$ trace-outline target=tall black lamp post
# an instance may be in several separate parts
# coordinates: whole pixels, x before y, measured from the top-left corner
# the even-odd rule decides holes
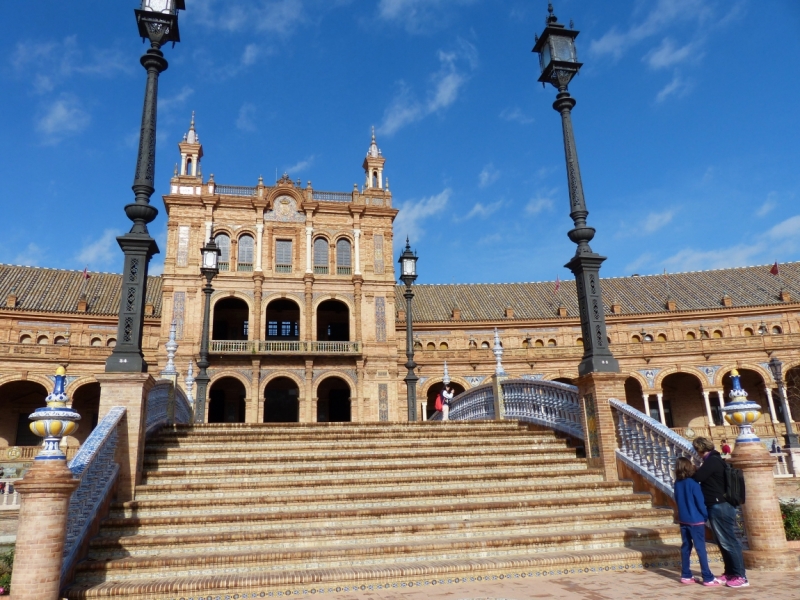
[[[205,246],[201,249],[202,259],[201,273],[206,279],[206,284],[203,289],[204,295],[204,306],[200,353],[200,357],[198,361],[199,373],[195,380],[197,384],[197,393],[194,418],[196,423],[205,423],[205,413],[208,384],[210,380],[207,371],[209,364],[209,337],[210,303],[211,295],[213,291],[212,280],[219,273],[218,262],[221,251],[212,237]]]
[[[793,425],[790,417],[790,413],[782,373],[783,364],[777,357],[773,356],[770,360],[768,364],[773,377],[777,385],[782,408],[782,414],[786,432],[784,439],[784,448],[800,448],[800,441],[797,434],[793,432]]]
[[[407,244],[399,259],[401,267],[401,279],[406,287],[404,294],[406,301],[406,328],[407,338],[406,347],[407,361],[405,365],[408,370],[405,379],[407,390],[407,399],[408,421],[416,421],[416,387],[418,378],[414,371],[416,364],[414,360],[413,335],[412,302],[414,295],[411,284],[417,279],[416,264],[418,257],[412,252],[407,237]]]
[[[135,11],[140,37],[149,39],[151,46],[141,58],[140,62],[147,72],[147,76],[137,161],[132,189],[135,195],[134,202],[125,206],[126,215],[134,223],[131,232],[116,238],[124,254],[118,329],[116,346],[106,362],[105,372],[127,372],[142,373],[148,371],[141,348],[148,269],[150,258],[159,251],[155,241],[150,236],[146,225],[155,219],[158,210],[149,203],[154,190],[157,101],[158,76],[169,66],[160,49],[164,43],[180,41],[178,26],[178,10],[185,9],[184,0],[142,0],[140,9]]]
[[[609,347],[600,285],[599,268],[605,258],[593,252],[588,243],[594,237],[595,229],[587,225],[586,219],[588,215],[583,190],[576,147],[571,120],[571,111],[577,102],[568,93],[568,84],[578,72],[583,63],[578,62],[574,41],[579,32],[558,23],[551,4],[549,4],[546,25],[541,37],[537,37],[533,51],[539,54],[541,73],[539,81],[549,83],[559,90],[553,108],[561,114],[571,211],[574,227],[567,235],[577,246],[576,254],[565,266],[575,274],[584,349],[584,354],[578,370],[581,376],[594,372],[619,372],[619,366]]]

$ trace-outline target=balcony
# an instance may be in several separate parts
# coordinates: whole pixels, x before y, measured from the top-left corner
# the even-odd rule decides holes
[[[314,355],[355,356],[362,354],[361,342],[337,341],[293,341],[271,340],[245,340],[241,341],[227,340],[211,340],[210,345],[210,353],[215,354],[235,355],[248,354],[289,355]]]

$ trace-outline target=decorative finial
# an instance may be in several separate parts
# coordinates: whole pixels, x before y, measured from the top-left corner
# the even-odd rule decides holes
[[[448,371],[447,361],[444,362],[444,366],[443,381],[444,385],[448,385],[451,382]]]
[[[175,163],[174,170],[174,176],[177,176],[178,174],[178,165],[179,164]]]
[[[190,125],[190,130],[194,130],[195,126],[195,111],[192,111],[192,113]]]
[[[373,144],[376,143],[375,130],[374,124],[371,129],[372,129],[372,142]]]
[[[260,186],[264,186],[263,179],[262,175],[259,175],[258,181],[258,185]]]
[[[554,13],[552,2],[548,2],[548,15],[546,19],[546,23],[549,24],[547,25],[557,23],[558,20]]]
[[[65,392],[66,378],[66,370],[62,365],[56,369],[53,392],[46,397],[47,406],[37,409],[29,416],[31,420],[30,429],[35,435],[45,438],[42,448],[34,460],[66,460],[66,456],[60,448],[60,443],[63,437],[73,434],[78,428],[77,422],[82,418],[77,412],[66,406],[69,398]]]
[[[500,341],[499,333],[497,327],[494,330],[494,344],[493,353],[496,359],[496,376],[505,375],[505,372],[501,362],[503,354],[503,349],[502,345]]]
[[[389,180],[388,175],[385,179],[385,188],[388,192],[389,188]]]
[[[574,22],[571,18],[569,24],[570,29],[574,29]]]
[[[194,410],[194,402],[192,394],[192,391],[195,380],[193,374],[193,363],[190,358],[186,377],[184,381],[186,388],[187,401]]]
[[[164,368],[160,374],[166,378],[177,376],[177,371],[174,363],[174,359],[178,346],[176,339],[177,322],[173,320],[170,326],[169,341],[164,345],[167,352],[167,362]]]
[[[760,442],[751,425],[761,417],[761,408],[759,404],[748,399],[748,393],[741,387],[740,375],[737,369],[733,369],[730,373],[732,384],[732,388],[728,395],[731,401],[722,409],[725,420],[729,423],[740,427],[740,432],[736,442]]]

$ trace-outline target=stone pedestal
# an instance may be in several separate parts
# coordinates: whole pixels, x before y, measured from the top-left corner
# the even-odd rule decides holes
[[[800,448],[790,448],[784,447],[783,451],[786,455],[787,465],[788,471],[796,477],[800,477]]]
[[[13,600],[59,600],[60,596],[62,560],[66,535],[67,517],[70,497],[79,482],[73,478],[64,460],[37,460],[21,481],[17,482],[15,486],[21,497],[21,503],[15,551],[15,558],[11,586]]]
[[[119,439],[116,459],[120,466],[119,484],[117,499],[123,501],[134,500],[135,486],[141,481],[146,427],[146,415],[147,397],[155,382],[152,376],[144,373],[103,373],[95,376],[101,387],[101,393],[99,407],[99,420],[104,417],[113,406],[121,406],[126,408],[126,414],[119,426]]]
[[[624,383],[626,376],[619,373],[606,373],[594,372],[578,378],[577,382],[579,399],[583,408],[586,455],[590,466],[603,468],[605,481],[618,481],[618,473],[616,457],[617,440],[614,422],[608,399],[613,398],[624,401],[625,397]]]
[[[752,569],[785,570],[800,570],[800,557],[794,552],[788,549],[774,481],[774,457],[770,456],[761,442],[737,442],[729,462],[733,466],[743,470],[746,492],[746,502],[743,506],[743,513],[749,549],[744,551],[745,567]]]
[[[504,397],[501,383],[508,378],[506,375],[502,375],[494,374],[491,379],[494,401],[494,418],[499,421],[505,419],[505,410]]]

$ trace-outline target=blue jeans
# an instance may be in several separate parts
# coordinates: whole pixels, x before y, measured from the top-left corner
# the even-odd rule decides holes
[[[692,574],[690,564],[690,557],[693,546],[697,553],[700,565],[702,577],[704,582],[709,582],[714,580],[714,576],[709,567],[705,541],[705,525],[689,525],[681,524],[680,528],[682,540],[681,553],[681,576],[684,580],[692,578]]]
[[[735,534],[736,508],[725,501],[708,507],[709,523],[722,555],[725,569],[725,575],[730,576],[746,577],[741,544]]]

